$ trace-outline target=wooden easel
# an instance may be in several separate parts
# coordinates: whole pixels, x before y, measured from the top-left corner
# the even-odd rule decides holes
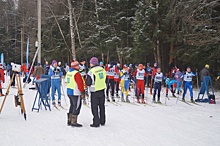
[[[6,100],[6,98],[9,93],[10,88],[14,78],[16,78],[18,93],[16,97],[15,95],[15,106],[17,107],[19,104],[21,108],[21,113],[24,114],[24,118],[26,121],[26,112],[24,104],[23,94],[22,89],[20,75],[20,73],[16,72],[14,72],[11,79],[10,80],[9,86],[8,87],[4,98],[0,109],[0,114],[2,110],[5,102]]]

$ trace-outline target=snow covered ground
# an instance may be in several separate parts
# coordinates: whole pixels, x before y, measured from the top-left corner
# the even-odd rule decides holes
[[[36,90],[30,90],[28,89],[34,85],[29,84],[23,90],[26,110],[27,112],[27,118],[26,122],[20,113],[20,109],[14,106],[14,99],[13,95],[17,93],[17,89],[11,88],[0,116],[0,146],[47,146],[51,145],[56,146],[66,145],[101,146],[117,145],[118,146],[145,146],[147,145],[160,146],[164,145],[169,146],[220,146],[220,92],[216,93],[217,104],[213,105],[205,103],[200,103],[201,106],[195,105],[190,106],[180,101],[176,102],[176,98],[170,97],[170,100],[166,101],[168,106],[155,104],[151,103],[152,96],[147,93],[147,100],[152,106],[136,105],[120,102],[121,106],[106,102],[106,117],[107,115],[106,125],[98,128],[92,128],[89,126],[92,122],[92,118],[91,109],[86,106],[82,106],[81,112],[79,116],[78,122],[84,125],[82,128],[74,128],[66,126],[66,116],[67,110],[62,109],[59,111],[53,108],[52,111],[47,111],[43,109],[38,113],[35,111],[31,111],[36,92]],[[164,88],[161,101],[165,103]],[[65,108],[69,108],[65,104],[64,98],[62,95],[62,102]],[[195,98],[197,96],[198,91],[194,91]],[[1,104],[4,97],[0,97],[0,104]],[[6,89],[7,87],[8,80],[4,85]],[[185,100],[189,100],[189,94]],[[129,100],[133,102],[133,98]]]

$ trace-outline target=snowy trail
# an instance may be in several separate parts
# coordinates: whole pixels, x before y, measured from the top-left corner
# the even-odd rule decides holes
[[[153,104],[154,107],[141,105],[137,106],[130,104],[120,102],[121,106],[116,106],[106,102],[106,125],[99,128],[92,128],[89,126],[92,122],[91,109],[82,105],[82,107],[78,122],[84,125],[82,128],[74,128],[66,126],[66,116],[67,110],[60,109],[60,112],[52,107],[52,111],[47,111],[43,108],[39,113],[30,111],[35,97],[36,91],[27,89],[33,85],[28,85],[24,90],[23,88],[26,109],[27,113],[27,121],[24,120],[23,115],[19,114],[20,110],[14,107],[13,94],[17,93],[17,89],[11,88],[2,112],[0,115],[0,146],[27,146],[31,145],[35,146],[46,146],[51,145],[55,146],[66,145],[101,146],[105,145],[108,146],[112,145],[123,146],[141,146],[150,145],[159,146],[163,145],[168,146],[173,145],[186,146],[218,146],[220,142],[220,124],[220,92],[216,93],[217,103],[216,105],[210,105],[206,103],[199,103],[203,106],[194,105],[190,106],[179,101],[176,103],[176,98],[170,97],[170,100],[167,100],[167,104],[173,106],[165,106]],[[152,97],[151,95],[147,94],[147,100],[150,104]],[[162,94],[161,102],[165,103],[165,95]],[[2,103],[3,97],[0,97],[0,103]],[[61,102],[65,103],[63,97]],[[189,100],[188,94],[186,100]],[[194,95],[198,92],[195,90]],[[134,102],[131,97],[131,102]],[[69,101],[67,96],[66,99]]]

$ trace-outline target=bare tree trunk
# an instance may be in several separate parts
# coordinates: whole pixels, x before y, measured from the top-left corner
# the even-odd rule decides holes
[[[171,33],[171,37],[170,50],[170,54],[169,65],[172,61],[173,63],[173,51],[174,43],[173,32]]]
[[[157,61],[157,51],[155,47],[154,49],[154,59],[156,63]]]
[[[69,12],[69,20],[70,28],[71,38],[71,42],[72,54],[73,60],[76,60],[75,43],[75,37],[73,29],[73,24],[72,9],[71,0],[68,0]]]
[[[102,52],[102,61],[104,64],[104,54]]]
[[[23,56],[24,44],[23,46],[24,42],[24,31],[23,33],[24,29],[22,27],[21,30],[21,65],[23,62]]]
[[[119,50],[118,46],[116,46],[117,48],[116,47],[117,52],[116,50],[120,64],[122,67],[123,61],[120,49]]]
[[[161,62],[160,51],[159,40],[157,40],[157,62],[159,67],[161,68]]]
[[[110,62],[109,51],[109,47],[108,49],[107,58],[107,62],[105,63],[109,63]]]

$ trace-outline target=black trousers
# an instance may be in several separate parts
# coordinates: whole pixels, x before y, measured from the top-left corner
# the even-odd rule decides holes
[[[117,97],[118,95],[119,89],[119,85],[120,83],[116,81],[115,83],[116,93]]]
[[[153,96],[153,100],[155,100],[156,93],[158,90],[157,96],[158,94],[158,101],[160,101],[160,95],[162,83],[160,82],[155,82],[154,85],[154,91]]]
[[[109,92],[110,86],[111,88],[111,96],[114,97],[114,88],[115,84],[114,79],[107,79],[107,85],[106,94],[108,98]]]
[[[104,125],[106,121],[105,112],[105,97],[104,90],[100,90],[102,91],[92,92],[91,93],[91,109],[93,116],[93,125],[98,126],[101,124],[102,125]]]
[[[81,106],[81,97],[80,96],[68,95],[68,96],[70,100],[70,104],[69,113],[73,114],[74,115],[79,115],[80,114]]]

